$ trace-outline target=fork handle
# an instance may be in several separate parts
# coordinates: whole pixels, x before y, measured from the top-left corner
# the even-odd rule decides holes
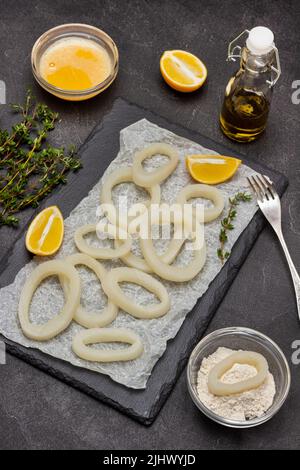
[[[293,282],[294,286],[295,293],[299,319],[300,321],[300,279],[299,275],[291,258],[289,251],[282,233],[281,229],[278,231],[277,229],[276,233],[280,242],[286,257],[289,267]]]

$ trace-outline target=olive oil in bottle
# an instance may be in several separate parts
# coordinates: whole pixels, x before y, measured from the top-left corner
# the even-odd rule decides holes
[[[255,27],[250,32],[246,31],[248,38],[246,44],[242,49],[240,46],[232,46],[241,35],[230,44],[228,59],[234,61],[236,57],[240,57],[240,68],[234,77],[231,78],[226,88],[224,100],[220,116],[220,122],[221,128],[225,135],[234,140],[241,142],[249,142],[257,138],[265,129],[269,112],[274,85],[280,76],[280,67],[278,53],[273,41],[274,39],[273,33],[268,28],[260,27]],[[277,68],[273,65],[276,58],[277,64]],[[273,78],[274,71],[277,76]],[[239,53],[235,54],[237,48]]]
[[[231,95],[225,96],[222,110],[220,118],[221,126],[224,133],[229,137],[235,140],[242,141],[250,141],[255,139],[265,129],[270,105],[269,100],[261,93],[242,88],[238,91],[236,91],[234,96]]]

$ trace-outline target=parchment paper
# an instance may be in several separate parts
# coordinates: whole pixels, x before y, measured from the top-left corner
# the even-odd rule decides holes
[[[139,334],[144,344],[144,353],[139,359],[122,363],[100,364],[84,361],[74,355],[71,349],[72,337],[83,328],[73,322],[67,330],[52,340],[44,343],[29,340],[23,335],[18,323],[17,308],[21,290],[27,277],[41,260],[36,258],[21,269],[12,284],[0,290],[0,331],[5,337],[26,347],[37,348],[46,353],[69,362],[74,365],[109,375],[115,381],[135,389],[144,388],[155,364],[164,353],[168,341],[176,335],[186,316],[206,290],[222,266],[216,255],[221,218],[205,225],[205,236],[207,247],[207,259],[204,268],[192,281],[180,284],[162,281],[168,290],[171,300],[171,310],[161,319],[145,320],[136,319],[121,311],[110,327],[127,327]],[[120,131],[120,152],[104,173],[103,178],[115,169],[124,166],[131,166],[133,153],[153,142],[165,142],[175,146],[180,154],[180,162],[176,170],[162,185],[162,201],[172,203],[180,189],[192,181],[185,167],[185,155],[193,153],[217,154],[212,150],[206,149],[200,145],[181,137],[146,120],[143,119]],[[76,228],[84,224],[97,222],[96,210],[99,204],[100,180],[89,193],[73,211],[65,221],[65,234],[63,246],[55,258],[62,258],[77,251],[73,241],[73,235]],[[33,322],[41,323],[46,321],[59,311],[63,303],[63,295],[57,279],[49,278],[39,287],[34,296],[31,308],[31,318]],[[82,305],[89,309],[101,309],[106,303],[106,298],[97,280],[90,271],[79,267],[82,283]],[[234,230],[230,232],[227,247],[230,250],[236,240],[249,223],[257,209],[254,201],[240,204]],[[230,181],[218,186],[223,192],[227,207],[229,197],[240,191],[249,190],[245,177],[256,173],[246,165],[241,165],[238,172]],[[114,200],[117,206],[121,196],[128,196],[130,202],[138,202],[147,199],[147,193],[138,189],[132,184],[122,184],[114,189]],[[156,300],[149,292],[132,284],[126,284],[123,291],[143,305]],[[164,162],[165,157],[157,156],[146,162],[146,168],[150,170]],[[190,258],[191,252],[183,250],[175,263],[186,264]],[[89,236],[91,244],[111,244],[109,240],[103,241]],[[104,262],[106,268],[122,266],[121,261]],[[163,249],[165,241],[155,241],[158,251]],[[121,347],[114,345],[95,345],[102,348]],[[139,253],[138,245],[134,249]]]

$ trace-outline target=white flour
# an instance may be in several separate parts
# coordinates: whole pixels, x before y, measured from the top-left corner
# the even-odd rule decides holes
[[[218,415],[227,418],[240,421],[248,420],[261,416],[269,409],[273,402],[276,390],[273,376],[269,371],[265,381],[259,388],[245,392],[229,396],[216,396],[209,392],[207,381],[210,370],[217,364],[236,351],[223,347],[219,347],[213,354],[203,359],[198,375],[197,388],[197,392],[200,399],[205,406]],[[245,364],[235,364],[231,369],[224,374],[222,381],[229,383],[233,383],[250,378],[257,373],[255,367]]]

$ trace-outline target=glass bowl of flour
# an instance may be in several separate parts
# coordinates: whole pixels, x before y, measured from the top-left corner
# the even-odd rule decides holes
[[[196,406],[209,418],[225,426],[235,428],[247,428],[257,426],[271,419],[279,410],[285,401],[289,392],[291,379],[289,366],[281,349],[269,338],[261,333],[251,329],[239,327],[231,327],[217,330],[205,337],[197,344],[190,357],[187,370],[188,387],[192,399]],[[213,395],[208,389],[208,375],[214,366],[236,351],[249,351],[260,353],[267,360],[269,369],[265,380],[258,388],[226,396]],[[232,368],[225,373],[221,380],[226,383],[233,383],[246,380],[257,373],[255,367],[247,364],[235,364]]]

